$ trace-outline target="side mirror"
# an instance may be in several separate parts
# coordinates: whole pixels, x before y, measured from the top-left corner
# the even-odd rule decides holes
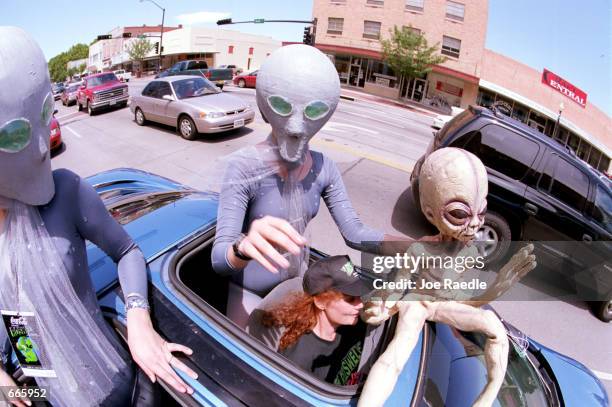
[[[173,96],[172,95],[166,94],[167,95],[163,95],[162,99],[170,101],[174,101],[175,100]]]

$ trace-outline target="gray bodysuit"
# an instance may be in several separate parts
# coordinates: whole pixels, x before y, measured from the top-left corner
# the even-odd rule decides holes
[[[125,381],[125,377],[132,377],[130,357],[125,351],[103,318],[92,283],[88,268],[85,240],[89,240],[98,246],[118,264],[118,270],[121,287],[125,294],[138,293],[147,299],[147,283],[146,268],[143,255],[123,228],[110,216],[94,189],[77,175],[66,169],[61,169],[53,172],[55,187],[55,197],[46,205],[38,208],[47,230],[52,239],[69,273],[69,277],[77,295],[98,325],[126,361],[125,369],[117,375],[117,381],[115,389],[103,405],[124,405],[129,398],[132,387],[132,380]],[[4,363],[10,351],[5,329],[0,327],[0,344],[4,344],[0,349]]]
[[[212,265],[216,272],[225,275],[231,275],[234,282],[262,297],[283,280],[288,275],[281,273],[276,274],[268,271],[255,261],[250,261],[243,270],[236,270],[229,263],[226,257],[228,248],[237,238],[240,233],[246,233],[252,221],[267,215],[287,219],[288,207],[281,194],[283,180],[276,174],[264,178],[256,182],[234,183],[224,185],[220,197],[216,235],[212,253]],[[304,192],[303,203],[303,215],[307,223],[318,214],[321,197],[324,200],[347,245],[358,250],[376,253],[384,234],[366,226],[360,221],[349,199],[339,171],[334,162],[319,152],[311,151],[312,161],[312,169],[300,183]],[[226,179],[253,178],[246,173],[249,169],[234,162],[227,170]]]

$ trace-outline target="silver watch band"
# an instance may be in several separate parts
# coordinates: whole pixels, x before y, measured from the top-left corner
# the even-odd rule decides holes
[[[141,295],[137,293],[131,293],[126,296],[126,305],[125,303],[126,312],[134,308],[140,308],[148,310],[150,309],[149,305],[148,300]]]

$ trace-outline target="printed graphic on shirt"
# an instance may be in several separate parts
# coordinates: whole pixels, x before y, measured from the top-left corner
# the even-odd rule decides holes
[[[360,341],[350,348],[346,355],[342,360],[340,364],[340,368],[333,382],[334,384],[341,385],[347,385],[356,384],[356,380],[358,380],[358,375],[353,375],[357,369],[359,365],[360,360],[362,351],[362,345]]]

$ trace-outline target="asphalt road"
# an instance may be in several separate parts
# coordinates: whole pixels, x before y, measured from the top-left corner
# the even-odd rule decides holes
[[[364,223],[390,234],[416,237],[433,232],[432,228],[414,208],[409,187],[410,171],[432,138],[431,117],[393,106],[370,102],[342,100],[331,120],[311,141],[311,148],[323,152],[337,163],[354,206]],[[75,106],[66,108],[57,102],[58,118],[61,124],[65,148],[52,159],[53,168],[67,167],[83,176],[118,167],[131,167],[159,174],[196,188],[207,188],[215,171],[215,161],[240,148],[258,143],[268,136],[270,129],[258,113],[255,121],[247,127],[219,135],[202,135],[196,142],[183,140],[172,127],[152,124],[142,127],[136,125],[128,108],[104,112],[91,117],[77,111]],[[612,324],[601,323],[579,302],[537,302],[497,301],[493,305],[502,316],[534,339],[581,362],[594,371],[602,380],[608,392],[612,396]],[[310,224],[307,235],[314,247],[333,254],[348,253],[358,263],[360,254],[346,247],[325,206],[321,205],[320,213]],[[245,100],[255,107],[254,90],[226,87],[225,91]],[[146,82],[141,79],[129,82],[131,95],[141,91]]]

